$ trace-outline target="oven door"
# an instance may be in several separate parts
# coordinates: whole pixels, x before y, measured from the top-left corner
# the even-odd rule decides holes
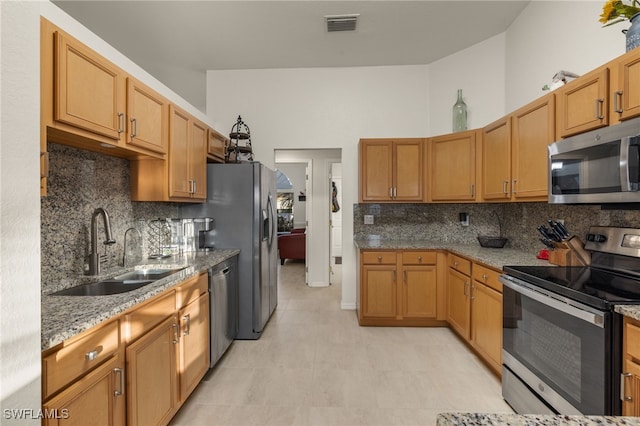
[[[611,313],[598,310],[573,301],[507,275],[500,277],[503,285],[503,366],[506,372],[505,376],[512,381],[515,375],[521,382],[519,391],[511,388],[508,381],[503,381],[503,396],[519,414],[544,414],[544,412],[526,412],[541,406],[541,401],[553,411],[560,414],[613,415],[611,332]],[[528,390],[530,394],[526,397],[522,397],[522,389]],[[529,398],[531,403],[521,403]]]

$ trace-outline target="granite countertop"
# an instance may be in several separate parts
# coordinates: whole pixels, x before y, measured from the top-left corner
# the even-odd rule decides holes
[[[437,426],[496,426],[500,425],[519,426],[586,426],[609,425],[640,425],[640,418],[632,417],[597,416],[563,415],[528,415],[506,414],[461,413],[440,413],[437,418]]]
[[[358,249],[380,249],[397,250],[416,249],[439,250],[446,250],[459,255],[464,256],[472,260],[497,269],[502,270],[504,266],[510,265],[529,266],[547,266],[551,265],[548,261],[535,258],[535,254],[520,250],[505,248],[484,248],[476,244],[462,244],[442,242],[426,240],[392,240],[370,239],[360,239],[353,242]],[[640,321],[640,305],[617,305],[614,310],[621,314]]]
[[[103,296],[55,296],[43,294],[41,301],[41,350],[46,350],[76,335],[93,327],[103,321],[116,316],[130,308],[164,291],[169,288],[210,268],[239,253],[238,249],[227,249],[176,256],[160,260],[150,260],[143,265],[138,265],[136,269],[148,267],[174,269],[172,268],[186,268],[181,271],[138,289],[125,293]],[[108,275],[112,276],[123,272],[119,271]],[[82,283],[85,279],[81,276],[78,281]]]

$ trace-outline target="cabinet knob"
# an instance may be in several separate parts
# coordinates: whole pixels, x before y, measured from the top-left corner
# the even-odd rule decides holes
[[[98,356],[100,351],[99,352],[99,348],[97,348],[93,350],[86,353],[85,356],[86,360],[91,361],[95,360]]]
[[[421,263],[422,263],[422,257],[420,256],[418,256],[418,262]]]
[[[486,274],[483,274],[482,276],[483,280],[485,280],[486,281],[488,277]]]
[[[457,267],[458,266],[458,262],[456,261],[454,261],[453,265],[454,263],[454,267]]]
[[[378,256],[378,262],[381,263],[382,261],[382,256]]]

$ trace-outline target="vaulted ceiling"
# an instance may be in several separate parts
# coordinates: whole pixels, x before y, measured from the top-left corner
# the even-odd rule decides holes
[[[530,1],[481,1],[432,1],[428,0],[344,1],[287,0],[229,1],[206,0],[196,1],[88,1],[84,0],[62,1],[53,0],[55,4],[197,107],[204,110],[206,70],[318,67],[341,67],[428,64],[505,31]],[[359,14],[356,31],[327,32],[324,15]]]

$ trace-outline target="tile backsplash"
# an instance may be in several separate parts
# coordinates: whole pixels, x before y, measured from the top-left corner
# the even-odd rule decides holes
[[[640,210],[604,210],[598,205],[552,205],[543,202],[533,203],[473,204],[354,204],[354,238],[411,239],[417,240],[422,239],[468,244],[477,244],[477,235],[496,236],[500,234],[499,222],[502,222],[502,236],[509,238],[507,246],[535,253],[545,247],[540,241],[536,227],[545,223],[549,219],[562,219],[570,232],[584,240],[590,226],[596,225],[640,228]],[[469,226],[464,227],[460,224],[459,215],[462,211],[469,214]],[[374,225],[364,225],[364,215],[373,215]]]
[[[84,273],[85,258],[90,251],[91,218],[94,210],[99,207],[105,208],[110,217],[113,237],[117,243],[103,246],[104,234],[102,218],[98,216],[98,253],[107,255],[107,263],[102,265],[103,271],[115,268],[122,264],[124,248],[123,242],[125,231],[132,226],[144,234],[149,221],[161,218],[178,217],[178,203],[134,202],[130,200],[129,165],[128,160],[91,152],[49,142],[48,146],[50,165],[47,196],[41,198],[41,269],[43,294],[68,287]],[[145,255],[144,243],[140,250]]]

